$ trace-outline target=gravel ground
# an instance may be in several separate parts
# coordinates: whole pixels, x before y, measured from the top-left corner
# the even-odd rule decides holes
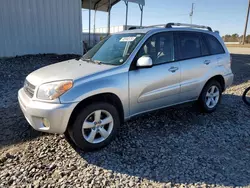
[[[72,58],[72,56],[58,56],[48,55],[46,56],[27,56],[0,60],[0,141],[0,187],[59,187],[156,187],[188,187],[241,186],[250,187],[250,109],[240,100],[245,87],[250,86],[250,59],[250,55],[233,55],[233,70],[235,74],[235,81],[233,86],[226,90],[223,96],[222,103],[216,112],[209,114],[202,114],[193,106],[187,105],[154,112],[133,119],[123,125],[117,138],[107,147],[97,152],[87,153],[79,151],[70,145],[63,135],[44,134],[32,130],[24,118],[18,106],[17,99],[17,91],[23,84],[24,78],[29,72],[45,65]]]

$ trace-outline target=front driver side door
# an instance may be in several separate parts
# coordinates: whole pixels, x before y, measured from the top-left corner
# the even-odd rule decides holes
[[[146,41],[138,53],[133,63],[135,63],[142,56],[150,56],[153,61],[153,66],[149,68],[144,68],[138,67],[133,69],[129,71],[129,83],[130,113],[131,116],[156,109],[172,105],[178,103],[179,99],[180,89],[180,66],[179,62],[175,62],[175,49],[174,36],[173,32],[162,32],[164,33],[159,33],[152,36]]]

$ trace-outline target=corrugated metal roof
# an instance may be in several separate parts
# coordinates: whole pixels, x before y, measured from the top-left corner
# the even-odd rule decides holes
[[[90,9],[93,10],[108,12],[109,6],[109,0],[91,0],[91,5]],[[89,0],[82,0],[82,8],[87,9],[89,9]],[[111,6],[112,6],[119,2],[121,0],[111,0]]]
[[[109,0],[91,0],[91,4],[90,9],[93,10],[108,12],[109,6]],[[144,6],[145,4],[145,0],[123,0],[123,1],[135,3],[139,4]],[[89,0],[82,0],[82,8],[87,9],[89,9]],[[111,0],[111,7],[113,6],[121,0]]]

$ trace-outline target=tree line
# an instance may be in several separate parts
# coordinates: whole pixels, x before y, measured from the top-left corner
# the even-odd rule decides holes
[[[242,43],[243,37],[243,35],[240,36],[236,33],[231,35],[228,34],[222,37],[225,42],[237,42]],[[245,39],[245,43],[250,43],[250,35],[247,35]]]

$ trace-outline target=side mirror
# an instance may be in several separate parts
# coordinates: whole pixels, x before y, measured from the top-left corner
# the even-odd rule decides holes
[[[137,67],[146,67],[144,68],[148,67],[152,67],[153,63],[151,58],[148,56],[144,56],[140,57],[137,61],[137,65],[136,63]]]

